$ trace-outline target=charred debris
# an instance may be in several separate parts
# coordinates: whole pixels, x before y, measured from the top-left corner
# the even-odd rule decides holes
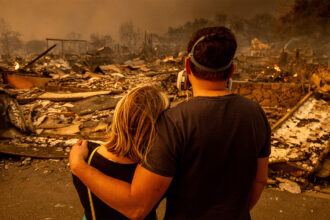
[[[88,51],[83,40],[73,41],[79,49],[79,53],[69,53],[63,42],[70,41],[65,39],[47,39],[48,49],[34,56],[2,59],[0,65],[0,121],[0,153],[21,156],[25,165],[32,158],[67,158],[72,145],[79,139],[85,139],[102,143],[106,138],[107,132],[112,119],[114,108],[121,97],[129,90],[140,85],[155,85],[167,94],[172,106],[191,97],[191,91],[178,91],[175,86],[178,72],[184,68],[183,61],[187,53],[167,51],[160,45],[155,46],[147,34],[139,53],[132,53],[126,48],[116,48],[103,47],[93,51]],[[266,44],[256,38],[251,41],[250,47],[240,49],[235,59],[237,70],[233,78],[233,92],[251,98],[262,106],[272,126],[272,153],[270,157],[270,173],[268,187],[275,187],[295,193],[310,189],[329,193],[328,181],[330,172],[329,163],[329,135],[330,127],[329,114],[330,110],[329,103],[330,79],[328,63],[330,57],[316,55],[312,46],[294,39],[285,43]],[[56,47],[60,50],[53,52]]]

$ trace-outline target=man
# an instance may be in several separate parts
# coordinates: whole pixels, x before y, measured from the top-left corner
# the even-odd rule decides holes
[[[73,173],[81,179],[92,192],[108,204],[128,217],[134,219],[143,219],[162,197],[166,191],[167,202],[165,219],[250,219],[249,212],[258,200],[267,180],[268,157],[270,153],[270,128],[265,115],[259,105],[243,97],[232,94],[226,90],[226,85],[234,70],[233,58],[237,47],[236,40],[231,31],[224,27],[211,27],[199,30],[192,36],[188,45],[188,57],[185,62],[187,75],[192,87],[194,98],[166,111],[159,120],[157,124],[158,135],[147,158],[147,163],[138,166],[131,184],[126,183],[106,176],[94,168],[87,165],[85,159],[87,154],[86,142],[76,144],[72,149],[70,156],[70,164]]]

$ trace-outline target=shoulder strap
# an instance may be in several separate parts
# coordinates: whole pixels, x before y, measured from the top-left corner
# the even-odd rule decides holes
[[[88,192],[88,194],[90,205],[92,215],[92,219],[95,220],[96,220],[95,212],[93,203],[92,198],[91,192],[89,188],[87,188]],[[90,165],[92,158],[95,153],[99,148],[101,146],[97,147],[92,151],[92,152],[89,157],[88,161],[88,165]]]

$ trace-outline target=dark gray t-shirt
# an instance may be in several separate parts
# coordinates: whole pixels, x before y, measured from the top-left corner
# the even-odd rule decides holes
[[[270,155],[270,128],[264,113],[258,104],[246,98],[233,94],[228,96],[210,97],[195,97],[190,100],[164,112],[157,124],[157,137],[147,158],[147,163],[143,166],[153,172],[163,176],[174,177],[166,195],[167,199],[166,219],[249,219],[249,194],[256,174],[257,158],[266,157]]]

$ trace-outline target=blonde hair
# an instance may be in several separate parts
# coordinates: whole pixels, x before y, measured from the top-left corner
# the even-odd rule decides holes
[[[144,87],[139,87],[132,90],[119,101],[116,107],[110,129],[109,140],[105,146],[107,147],[108,151],[120,156],[126,157],[134,161],[138,161],[146,164],[146,156],[149,151],[155,135],[155,124],[157,119],[160,115],[168,106],[168,99],[162,93],[152,86],[142,86]]]

